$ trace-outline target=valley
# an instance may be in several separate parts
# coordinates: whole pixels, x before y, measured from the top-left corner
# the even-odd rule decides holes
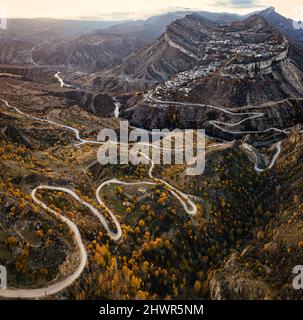
[[[302,134],[303,130],[303,48],[298,41],[273,25],[273,20],[265,17],[278,17],[272,7],[263,12],[246,16],[220,14],[220,22],[210,14],[193,12],[173,18],[166,16],[159,29],[149,20],[134,27],[130,22],[62,40],[56,34],[46,42],[41,42],[36,35],[16,40],[0,34],[0,46],[4,49],[0,55],[0,211],[0,265],[6,265],[8,272],[8,289],[0,289],[0,297],[7,299],[237,299],[301,299],[300,292],[291,289],[293,265],[299,265],[303,258]],[[97,136],[102,129],[121,130],[120,121],[128,121],[130,130],[141,129],[152,137],[154,129],[191,129],[197,136],[199,128],[205,130],[205,171],[199,175],[190,175],[186,173],[191,164],[156,164],[151,153],[156,148],[163,157],[165,137],[159,138],[159,146],[142,142],[136,154],[148,161],[138,164],[100,164],[98,156],[100,151],[123,145],[131,156],[133,148],[122,141],[100,141]],[[184,152],[191,146],[185,144]]]

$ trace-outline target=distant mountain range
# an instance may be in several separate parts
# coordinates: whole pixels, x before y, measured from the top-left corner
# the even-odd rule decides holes
[[[99,21],[65,20],[46,18],[24,19],[19,19],[8,19],[8,25],[6,30],[0,30],[0,38],[5,37],[16,38],[24,40],[44,41],[47,39],[69,39],[78,37],[97,29],[105,29],[120,23],[119,21]]]
[[[293,26],[293,21],[278,14],[272,6],[266,10],[242,16],[237,14],[223,13],[215,13],[203,11],[183,11],[173,12],[151,17],[145,20],[119,22],[115,21],[87,21],[44,19],[11,19],[8,23],[8,30],[0,30],[0,42],[4,48],[0,56],[0,63],[9,63],[30,64],[44,66],[52,66],[73,68],[86,72],[98,72],[118,65],[125,61],[133,61],[132,56],[142,54],[143,47],[161,36],[173,22],[186,16],[194,13],[210,21],[223,25],[242,20],[253,14],[257,14],[263,17],[267,22],[280,31],[293,42],[303,45],[303,30],[296,30]]]

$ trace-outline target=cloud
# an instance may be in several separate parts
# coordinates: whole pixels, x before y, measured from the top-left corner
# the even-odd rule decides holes
[[[254,8],[263,6],[259,4],[259,1],[257,0],[217,0],[215,3],[216,6],[220,6],[234,8]]]
[[[130,12],[113,12],[105,13],[97,12],[93,14],[95,15],[84,15],[75,17],[78,19],[89,20],[91,20],[117,21],[132,20],[144,19],[148,18],[151,16],[165,14],[170,12],[189,11],[194,11],[193,9],[184,7],[176,7],[168,6],[170,7],[153,10],[140,11]],[[195,10],[199,12],[199,9]]]
[[[230,6],[234,7],[243,8],[254,7],[259,5],[258,2],[259,1],[251,0],[231,0],[229,1],[230,5]]]

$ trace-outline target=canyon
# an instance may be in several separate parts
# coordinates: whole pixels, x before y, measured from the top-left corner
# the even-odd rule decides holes
[[[272,8],[244,16],[203,12],[177,12],[149,18],[144,21],[128,21],[117,23],[39,21],[48,27],[44,32],[32,21],[18,21],[12,30],[0,33],[0,265],[6,265],[8,272],[8,290],[0,290],[1,298],[44,299],[248,299],[301,299],[300,293],[291,287],[293,266],[301,263],[303,243],[302,226],[303,208],[302,181],[303,85],[303,52],[301,31],[292,29],[290,24]],[[100,150],[109,152],[111,146],[124,145],[124,141],[98,141],[98,135],[102,129],[110,129],[121,134],[120,122],[129,120],[129,130],[138,129],[152,137],[152,129],[191,129],[196,135],[201,128],[205,130],[205,171],[198,175],[188,175],[187,170],[193,163],[173,164],[156,164],[151,155],[152,146],[148,143],[148,151],[141,149],[136,153],[148,161],[137,164],[102,164],[98,157]],[[157,147],[163,154],[165,136]]]

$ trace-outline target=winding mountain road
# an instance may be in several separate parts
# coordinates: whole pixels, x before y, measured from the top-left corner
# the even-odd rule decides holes
[[[5,289],[0,289],[0,296],[7,298],[16,298],[29,299],[40,298],[58,293],[74,283],[81,275],[88,261],[86,248],[82,240],[81,235],[76,224],[66,217],[58,213],[49,207],[41,200],[37,196],[37,192],[42,190],[49,191],[59,191],[65,193],[84,206],[96,217],[108,233],[111,239],[115,241],[121,240],[122,232],[121,226],[115,215],[103,200],[100,194],[103,188],[111,184],[130,185],[163,185],[180,203],[183,207],[186,213],[190,215],[196,215],[198,210],[196,204],[191,200],[194,196],[186,194],[174,187],[164,180],[156,177],[153,174],[155,164],[149,156],[142,152],[138,152],[151,163],[148,173],[148,177],[153,181],[133,182],[128,182],[112,179],[102,182],[96,191],[96,199],[102,209],[107,211],[115,226],[116,232],[112,231],[104,215],[92,205],[80,198],[75,191],[65,187],[58,187],[41,185],[33,190],[31,195],[34,202],[59,220],[67,225],[72,232],[74,241],[79,253],[79,263],[75,271],[65,279],[56,283],[51,283],[46,287],[35,289],[21,289],[13,288]],[[213,120],[209,122],[219,129],[231,133],[238,134],[267,132],[272,130],[288,134],[291,131],[274,128],[269,128],[263,131],[249,131],[235,132],[224,129],[219,125],[231,127],[236,126],[246,121],[260,117],[265,114],[261,112],[247,112],[243,113],[235,112],[229,109],[220,108],[215,106],[191,103],[179,102],[162,101],[153,97],[151,92],[144,96],[147,100],[155,103],[181,105],[194,105],[216,109],[231,115],[248,117],[237,122],[233,123],[226,123]],[[75,137],[79,142],[76,146],[87,144],[96,144],[102,146],[106,146],[106,144],[121,144],[118,142],[103,142],[81,138],[79,130],[73,127],[60,124],[50,120],[29,115],[25,113],[16,107],[10,105],[7,100],[0,98],[7,108],[12,108],[16,113],[34,120],[56,126],[60,128],[68,130],[74,133]],[[243,147],[255,157],[255,165],[254,167],[257,172],[262,172],[273,167],[277,158],[281,152],[281,141],[276,144],[276,152],[267,168],[263,169],[258,166],[258,156],[249,144],[243,142]],[[63,87],[73,87],[66,84],[60,76],[60,71],[55,76]],[[117,102],[114,117],[119,117],[119,110],[120,106]],[[154,144],[144,143],[141,144],[154,148]],[[224,143],[208,146],[212,147],[225,144]]]
[[[84,245],[82,241],[81,235],[76,224],[66,217],[59,214],[55,211],[50,208],[37,198],[36,194],[38,190],[42,190],[61,191],[66,192],[72,196],[76,200],[85,205],[87,204],[83,200],[79,198],[77,194],[70,190],[65,188],[45,186],[41,186],[32,191],[32,195],[33,201],[39,205],[44,209],[50,213],[56,218],[60,221],[66,224],[73,233],[75,243],[79,251],[79,264],[74,272],[64,280],[57,283],[51,284],[45,287],[37,289],[20,289],[14,288],[4,289],[0,289],[0,296],[6,298],[17,299],[15,298],[26,299],[31,299],[40,298],[58,293],[72,284],[79,278],[83,271],[86,265],[87,261],[87,253]]]
[[[79,253],[79,264],[75,272],[60,282],[37,289],[17,289],[13,288],[7,289],[0,289],[0,297],[28,299],[40,298],[58,293],[69,286],[80,277],[87,263],[87,253],[77,226],[68,218],[56,212],[46,205],[43,201],[39,200],[36,194],[39,190],[58,191],[63,192],[69,195],[75,200],[90,210],[98,219],[103,227],[105,228],[112,240],[117,241],[121,238],[122,234],[121,226],[115,215],[102,199],[100,195],[102,188],[110,184],[133,185],[155,185],[164,184],[171,193],[181,204],[186,212],[190,215],[195,215],[197,212],[197,207],[190,199],[191,196],[184,193],[172,186],[164,180],[154,177],[152,173],[155,165],[151,158],[145,154],[141,152],[142,156],[146,157],[150,161],[151,165],[148,174],[154,182],[149,181],[137,182],[126,182],[115,179],[108,180],[100,184],[96,191],[96,198],[100,206],[109,213],[117,231],[113,232],[110,227],[103,214],[97,210],[94,206],[80,198],[73,190],[65,187],[60,187],[46,186],[42,185],[33,190],[31,195],[34,202],[40,206],[45,210],[67,225],[73,233],[75,245],[77,246]],[[23,112],[19,109],[10,105],[7,100],[0,98],[7,108],[11,108],[19,114],[34,120],[39,121],[72,131],[75,135],[75,138],[81,143],[77,145],[89,143],[92,144],[104,145],[104,142],[82,139],[78,129],[60,124],[52,121],[30,115]],[[114,144],[120,144],[115,141]],[[146,144],[152,147],[152,145]]]
[[[234,127],[243,123],[250,120],[262,117],[264,116],[264,112],[235,112],[233,109],[223,108],[207,104],[203,104],[188,102],[163,101],[157,98],[153,97],[153,93],[151,92],[144,95],[145,100],[153,103],[157,103],[165,105],[188,106],[196,106],[200,107],[213,109],[224,112],[224,113],[235,116],[249,116],[235,123],[228,123],[222,122],[215,120],[209,120],[209,123],[218,129],[222,131],[227,133],[236,135],[253,134],[264,133],[272,131],[275,131],[279,133],[290,134],[292,128],[286,129],[281,129],[273,127],[268,128],[263,130],[255,131],[233,131],[224,129],[220,125],[231,127]],[[292,100],[303,101],[303,98],[288,98],[280,101],[274,102],[268,102],[258,106],[246,106],[239,108],[234,110],[245,110],[253,108],[263,108],[272,104],[280,104]]]
[[[244,142],[242,146],[252,154],[255,160],[255,164],[254,167],[255,171],[260,172],[260,173],[266,171],[264,170],[268,170],[272,169],[278,157],[281,152],[281,141],[280,141],[274,146],[276,147],[276,151],[270,163],[267,168],[260,168],[258,162],[258,157],[254,150],[252,146]]]
[[[184,106],[193,105],[206,108],[210,108],[218,110],[231,115],[238,116],[249,116],[237,122],[231,123],[227,123],[214,120],[211,120],[208,122],[218,129],[224,132],[237,135],[248,134],[264,133],[272,131],[275,131],[279,133],[290,134],[292,128],[285,129],[281,129],[273,127],[268,128],[263,130],[255,131],[233,131],[222,128],[222,126],[233,127],[237,126],[249,120],[259,118],[264,116],[264,112],[235,112],[230,109],[225,109],[211,105],[195,103],[185,102],[163,101],[157,98],[154,98],[152,92],[148,92],[144,97],[148,102],[157,103],[171,105],[179,105]],[[276,144],[276,152],[273,157],[268,167],[264,168],[260,168],[258,162],[258,157],[250,144],[244,143],[242,145],[244,149],[251,153],[255,159],[255,163],[254,167],[255,171],[260,173],[268,170],[272,169],[280,153],[281,153],[282,145],[281,141]],[[263,108],[269,105],[274,104],[280,104],[288,101],[293,100],[303,101],[303,98],[289,98],[276,102],[271,102],[265,103],[259,106],[248,106],[236,109],[239,110],[245,110],[251,108]],[[302,129],[299,133],[303,133]]]

